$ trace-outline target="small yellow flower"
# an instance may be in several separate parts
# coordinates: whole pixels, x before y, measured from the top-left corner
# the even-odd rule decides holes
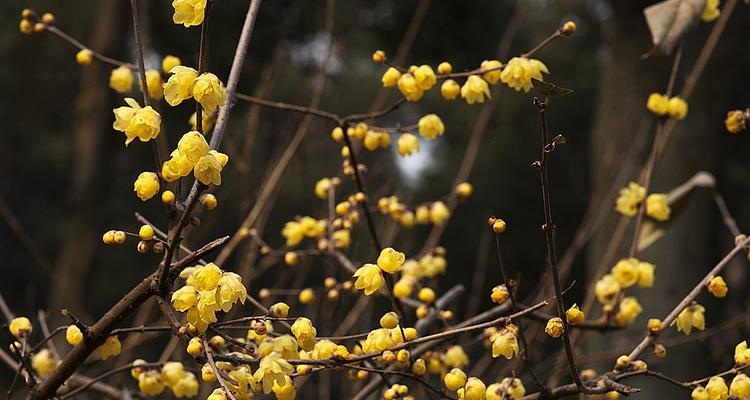
[[[278,400],[294,400],[296,396],[296,390],[292,380],[290,377],[285,375],[283,384],[280,384],[277,380],[274,384],[272,389],[277,399]]]
[[[437,68],[438,73],[442,75],[450,74],[453,70],[452,66],[449,62],[445,61],[439,64]]]
[[[142,225],[139,229],[139,236],[141,240],[148,241],[152,240],[154,235],[154,230],[152,226],[145,224],[147,225]]]
[[[202,354],[204,349],[202,340],[198,337],[192,337],[188,343],[186,350],[188,354],[194,357],[197,357]]]
[[[428,65],[422,65],[413,72],[416,83],[419,88],[423,90],[428,90],[434,86],[436,82],[436,77],[434,72],[432,68]]]
[[[545,331],[551,338],[557,338],[561,336],[564,330],[563,322],[561,318],[556,317],[549,319],[545,327]]]
[[[126,140],[125,144],[127,145],[137,138],[142,142],[146,142],[157,137],[160,132],[161,115],[150,106],[142,108],[137,101],[131,98],[125,98],[125,102],[129,105],[116,108],[113,111],[115,118],[113,125],[113,129],[123,132],[126,136]]]
[[[397,314],[394,312],[388,312],[381,317],[379,321],[381,327],[387,329],[391,329],[395,328],[398,324],[399,320]]]
[[[350,230],[346,229],[342,229],[333,232],[331,239],[335,248],[339,248],[341,249],[348,248],[351,242],[351,237]]]
[[[171,158],[163,163],[161,173],[162,178],[167,182],[171,182],[175,181],[181,177],[189,175],[192,170],[195,163],[190,161],[187,157],[180,153],[178,149],[176,149],[170,154]]]
[[[450,390],[455,391],[464,386],[467,380],[467,376],[462,370],[457,368],[453,368],[449,373],[444,376],[444,381],[446,388]]]
[[[199,181],[205,185],[212,184],[219,186],[221,183],[221,171],[228,161],[228,156],[215,150],[211,150],[209,153],[201,157],[195,165],[194,170],[194,175]]]
[[[687,335],[689,335],[692,329],[695,328],[702,331],[705,327],[705,318],[704,316],[705,308],[698,304],[693,304],[682,310],[678,316],[672,323],[677,325],[677,330],[683,332]]]
[[[451,100],[455,99],[458,95],[461,89],[460,85],[456,81],[452,79],[447,79],[442,83],[441,88],[441,94],[443,98],[447,100]]]
[[[102,360],[106,360],[110,357],[119,355],[121,350],[121,344],[117,336],[109,336],[101,346],[96,349]]]
[[[396,85],[401,77],[402,74],[394,67],[389,67],[383,75],[381,80],[384,87],[392,87]]]
[[[199,25],[203,22],[207,0],[173,0],[172,5],[175,11],[173,17],[173,22],[176,24],[181,24],[187,27]]]
[[[420,147],[418,137],[410,133],[404,133],[400,135],[397,143],[399,155],[404,156],[408,156],[414,153],[419,152]]]
[[[647,324],[647,328],[650,333],[655,334],[661,332],[663,328],[663,325],[661,320],[654,318],[652,318],[648,320]]]
[[[646,191],[645,188],[634,182],[629,182],[627,187],[620,189],[619,196],[616,201],[615,210],[624,215],[629,216],[633,216],[637,213],[639,205],[644,199],[646,195]]]
[[[624,298],[620,303],[618,312],[615,316],[615,321],[621,326],[623,326],[632,323],[642,311],[642,307],[641,306],[635,297],[630,296]]]
[[[402,298],[410,296],[412,292],[413,287],[416,282],[414,278],[410,276],[404,276],[395,283],[393,288],[394,296],[398,298]]]
[[[476,75],[470,75],[467,79],[463,86],[460,88],[461,97],[465,99],[468,104],[472,104],[476,102],[483,103],[485,96],[491,98],[488,82]]]
[[[406,259],[404,253],[397,251],[390,247],[389,247],[382,250],[377,260],[377,265],[384,271],[391,274],[397,272]]]
[[[750,378],[746,375],[742,373],[738,373],[733,379],[730,385],[729,394],[739,399],[746,399],[750,398]]]
[[[150,172],[142,172],[134,183],[134,190],[139,198],[143,201],[147,201],[159,192],[160,185],[158,177],[156,173]]]
[[[372,53],[372,60],[374,63],[381,64],[385,62],[387,58],[385,52],[381,50],[378,50]]]
[[[198,298],[198,293],[196,289],[192,286],[186,285],[174,292],[171,297],[171,300],[175,309],[181,312],[186,312],[197,304]]]
[[[669,219],[671,210],[668,201],[666,194],[650,194],[646,200],[646,211],[647,215],[659,221],[666,221]]]
[[[81,65],[86,66],[90,65],[93,61],[93,53],[91,50],[87,49],[83,49],[76,53],[76,62]]]
[[[225,104],[227,99],[226,90],[217,76],[211,73],[203,73],[195,79],[192,89],[192,94],[196,101],[200,103],[204,110],[209,114],[213,113],[216,108]]]
[[[723,298],[727,295],[728,289],[727,285],[724,279],[720,276],[714,276],[709,282],[707,286],[707,290],[713,295],[718,298]]]
[[[356,271],[353,276],[356,278],[355,285],[356,289],[364,289],[366,295],[371,295],[380,289],[385,281],[381,271],[381,268],[374,264],[365,264]]]
[[[497,60],[486,60],[481,63],[480,67],[482,70],[489,71],[484,73],[482,77],[488,82],[493,85],[497,83],[501,79],[502,71],[502,63]]]
[[[429,211],[430,213],[430,221],[436,225],[440,225],[446,221],[450,216],[450,211],[446,205],[443,201],[437,201],[431,204]]]
[[[617,294],[621,291],[621,287],[617,280],[611,274],[607,274],[597,281],[595,285],[595,293],[600,303],[604,304],[608,304],[612,302]]]
[[[156,100],[160,100],[163,96],[163,82],[161,74],[158,70],[151,69],[146,71],[146,77],[149,97]]]
[[[267,394],[271,393],[274,383],[282,386],[286,384],[286,378],[294,372],[294,367],[279,355],[279,353],[273,352],[270,354],[262,358],[255,373],[253,375],[254,381],[261,383],[263,392]]]
[[[215,195],[210,193],[207,193],[200,196],[200,202],[209,212],[217,207],[218,203],[217,199]]]
[[[738,110],[728,111],[725,121],[725,125],[728,132],[733,133],[737,133],[745,129],[746,129],[748,120],[750,120],[750,113]]]
[[[204,136],[200,132],[194,131],[190,131],[182,136],[178,143],[177,148],[182,156],[192,163],[197,163],[199,159],[209,153],[209,146]]]
[[[435,301],[436,296],[435,292],[432,288],[428,287],[425,287],[419,290],[418,296],[419,300],[425,303],[431,303]]]
[[[288,316],[288,313],[290,308],[287,304],[283,302],[273,304],[269,309],[271,316],[276,317],[284,318]]]
[[[528,92],[532,87],[532,78],[542,81],[543,79],[542,73],[549,74],[548,67],[539,60],[522,57],[513,57],[507,64],[503,70],[500,77],[501,81],[517,91],[521,91]]]
[[[414,76],[410,73],[405,73],[398,79],[397,84],[398,88],[407,101],[417,101],[421,99],[424,93],[423,89],[418,85],[416,80]]]
[[[66,340],[70,345],[75,346],[83,340],[83,335],[79,327],[75,325],[70,325],[66,330]]]
[[[720,12],[719,7],[720,0],[706,0],[705,5],[703,12],[701,16],[701,20],[705,22],[711,22],[715,20],[720,16]]]
[[[735,348],[734,357],[735,363],[739,366],[744,366],[750,364],[750,350],[748,347],[747,341],[741,341]]]
[[[148,396],[156,396],[162,393],[165,389],[165,385],[161,377],[161,374],[157,371],[147,371],[138,375],[138,384],[140,391],[144,394]]]
[[[25,317],[16,317],[10,322],[9,329],[13,336],[19,339],[26,337],[33,331],[33,327],[29,319]]]
[[[686,101],[679,97],[676,96],[669,99],[668,106],[668,113],[670,117],[679,120],[681,120],[685,118],[688,112],[688,105]]]
[[[638,274],[638,279],[637,283],[639,287],[649,287],[653,286],[654,278],[654,272],[655,266],[652,264],[647,262],[639,261],[637,266]]]
[[[225,312],[229,311],[234,303],[239,302],[243,305],[247,295],[246,287],[242,283],[242,279],[238,274],[230,272],[224,272],[218,282],[217,299],[219,307]]]
[[[485,400],[485,395],[486,387],[483,381],[478,378],[474,377],[470,377],[467,381],[464,386],[464,398],[467,400]]]
[[[440,117],[435,114],[429,114],[422,117],[418,122],[419,134],[424,137],[428,139],[434,139],[444,133],[445,129],[444,125]]]
[[[181,60],[177,57],[172,55],[168,55],[163,58],[162,63],[162,71],[167,74],[171,72],[172,68],[176,67],[181,65]]]
[[[566,318],[569,324],[574,325],[583,321],[585,318],[584,312],[580,310],[576,303],[566,311]]]
[[[491,294],[491,299],[494,303],[499,304],[503,304],[509,299],[510,295],[509,291],[506,285],[502,284],[503,285],[498,285],[493,288]]]
[[[124,66],[120,66],[112,71],[109,80],[109,86],[114,90],[119,93],[126,93],[131,91],[133,82],[133,76],[132,71],[128,68]]]
[[[43,349],[38,352],[32,356],[31,365],[34,370],[40,377],[44,378],[52,374],[57,366],[58,362],[54,357],[52,353],[47,349]]]
[[[638,259],[633,258],[619,260],[616,265],[612,268],[611,273],[615,280],[619,283],[622,288],[627,288],[637,283],[639,275],[638,272]]]
[[[694,400],[711,400],[710,396],[707,390],[703,387],[701,386],[697,386],[691,393],[691,399]]]
[[[455,191],[456,194],[459,199],[465,199],[469,197],[470,197],[473,192],[473,187],[470,183],[466,182],[462,182],[456,186]]]
[[[657,93],[651,93],[648,98],[646,106],[649,111],[656,115],[661,116],[666,115],[669,111],[669,99],[665,96],[661,94]]]
[[[711,400],[725,400],[728,398],[729,390],[724,379],[722,377],[714,376],[709,381],[706,387],[708,393]]]
[[[163,87],[165,99],[169,105],[174,106],[178,105],[183,101],[192,97],[193,95],[193,86],[198,74],[195,69],[179,65],[173,67],[170,71],[171,75]]]
[[[518,354],[519,347],[516,335],[511,331],[507,329],[504,329],[494,334],[490,337],[490,341],[492,344],[492,357],[496,358],[501,355],[507,359],[511,359],[513,356]]]
[[[296,319],[291,328],[291,332],[295,337],[301,349],[305,351],[312,351],[316,342],[317,331],[308,318],[302,317]]]
[[[311,354],[312,359],[323,360],[329,359],[333,357],[335,350],[336,352],[337,345],[333,342],[329,340],[321,340],[315,344]]]

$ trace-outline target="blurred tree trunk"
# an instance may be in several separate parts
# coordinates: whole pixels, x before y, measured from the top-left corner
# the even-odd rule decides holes
[[[98,193],[102,188],[98,173],[100,160],[105,157],[101,138],[106,134],[110,134],[112,121],[111,104],[111,91],[107,84],[112,66],[97,62],[82,70],[81,87],[76,100],[74,131],[70,154],[73,161],[72,178],[66,198],[69,207],[64,236],[59,252],[55,273],[60,279],[53,279],[49,303],[55,307],[64,307],[79,315],[87,314],[85,303],[85,287],[99,241],[94,239],[99,237],[92,224],[101,208],[95,206],[102,197]],[[128,22],[129,9],[126,2],[115,0],[104,0],[97,3],[94,15],[94,28],[89,43],[93,49],[107,55],[121,55],[127,43]],[[51,315],[58,315],[58,310],[52,310]]]
[[[613,180],[625,162],[624,157],[645,117],[651,125],[645,147],[638,151],[637,167],[627,177],[637,182],[653,141],[656,119],[648,114],[644,103],[651,92],[665,92],[674,56],[661,56],[644,60],[639,57],[649,49],[651,41],[641,10],[654,1],[610,1],[613,11],[607,38],[608,56],[603,64],[598,109],[591,138],[592,190],[601,199],[610,189]],[[616,342],[598,343],[591,346],[612,348],[635,342],[642,336],[646,318],[664,316],[703,275],[722,254],[726,247],[715,248],[717,214],[709,192],[699,189],[674,207],[671,222],[657,226],[665,230],[665,236],[637,257],[656,264],[656,282],[653,288],[629,290],[628,295],[636,295],[645,310],[630,332],[617,338]],[[726,98],[711,95],[710,90],[731,85],[741,69],[724,69],[718,73],[721,64],[728,61],[727,49],[742,48],[743,35],[731,26],[740,22],[730,20],[729,26],[689,102],[690,111],[685,121],[678,123],[665,150],[656,164],[650,192],[667,192],[701,170],[712,171],[723,115],[730,106]],[[703,370],[712,363],[690,363],[693,354],[701,349],[682,347],[656,368],[668,370],[672,376],[692,379],[712,373]],[[712,25],[702,24],[697,31],[688,34],[674,92],[680,92],[686,74],[691,70]],[[600,263],[620,217],[613,211],[594,238],[589,249],[590,277]],[[629,227],[608,268],[621,258],[626,257],[632,237],[633,218]],[[666,394],[670,388],[655,383],[654,391],[650,398]]]

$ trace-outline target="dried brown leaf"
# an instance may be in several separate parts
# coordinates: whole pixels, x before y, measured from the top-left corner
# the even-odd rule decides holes
[[[666,0],[650,6],[644,9],[644,15],[651,34],[654,47],[647,54],[647,56],[658,53],[670,54],[676,45],[685,33],[696,24],[703,12],[706,0]]]

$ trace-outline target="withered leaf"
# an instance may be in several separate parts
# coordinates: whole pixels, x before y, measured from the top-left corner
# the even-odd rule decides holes
[[[644,9],[644,15],[651,34],[654,47],[645,56],[659,53],[670,54],[683,35],[696,24],[703,12],[706,0],[665,0],[650,6]]]
[[[534,88],[540,93],[546,96],[562,96],[567,95],[573,92],[573,90],[557,86],[552,83],[539,80],[531,78]]]

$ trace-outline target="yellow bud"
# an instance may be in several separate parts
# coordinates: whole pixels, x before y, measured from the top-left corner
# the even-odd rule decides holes
[[[145,224],[147,225],[142,225],[139,230],[139,236],[142,240],[147,241],[149,241],[153,239],[154,234],[154,230],[152,226]]]
[[[563,322],[561,318],[557,317],[549,319],[545,328],[545,332],[552,338],[557,338],[561,336],[564,330]]]
[[[194,357],[197,357],[203,353],[203,344],[200,338],[196,337],[190,339],[186,349],[187,353]]]
[[[47,25],[54,25],[55,23],[55,16],[51,13],[47,12],[49,13],[44,13],[42,16],[42,22]]]
[[[379,321],[382,328],[391,329],[395,328],[398,324],[399,320],[397,314],[394,312],[388,312],[381,317],[380,321]]]
[[[507,227],[506,222],[501,219],[496,219],[494,223],[492,225],[493,232],[498,233],[504,233]]]
[[[374,63],[376,63],[380,64],[384,63],[386,59],[386,55],[384,51],[380,50],[376,50],[372,55],[372,59]]]
[[[445,386],[450,390],[455,391],[460,388],[463,387],[467,380],[466,374],[461,370],[457,368],[453,368],[449,373],[445,375],[444,380]]]
[[[622,355],[617,358],[616,362],[615,367],[618,370],[623,370],[627,369],[630,365],[630,360],[628,356],[626,355]]]
[[[276,317],[285,318],[289,315],[288,314],[290,308],[287,304],[283,302],[273,304],[270,308],[270,312],[271,316]]]
[[[423,288],[419,291],[418,296],[419,300],[426,303],[432,303],[435,299],[436,295],[433,289],[429,288],[430,287],[427,287]]]
[[[576,32],[576,25],[574,21],[568,21],[567,20],[560,30],[561,34],[566,35],[570,35]]]
[[[309,288],[304,288],[299,294],[298,298],[301,304],[310,304],[315,298],[315,296],[313,290]]]
[[[165,205],[170,205],[174,203],[175,199],[175,194],[171,191],[167,190],[163,192],[161,197],[162,201]]]
[[[471,184],[467,182],[463,182],[456,186],[455,192],[458,198],[463,199],[465,199],[472,195],[473,189],[473,188]]]
[[[439,64],[437,68],[438,73],[443,75],[450,74],[453,70],[452,65],[448,62],[444,61]]]
[[[647,328],[649,332],[649,333],[654,334],[658,333],[663,329],[663,325],[661,321],[661,320],[654,318],[648,320],[647,324]]]
[[[211,193],[207,193],[207,194],[202,195],[200,199],[202,205],[209,211],[214,209],[217,205],[217,201],[216,197],[212,194]]]
[[[84,49],[77,52],[75,58],[76,58],[76,62],[81,65],[86,66],[90,65],[93,61],[93,52],[88,49]]]
[[[30,21],[26,19],[22,19],[19,24],[19,29],[21,33],[25,34],[29,34],[33,33],[34,29],[33,30],[33,25]]]
[[[297,265],[299,261],[299,256],[294,252],[286,252],[284,256],[284,260],[287,265],[292,266]]]
[[[420,305],[416,310],[416,316],[418,319],[422,319],[426,317],[429,313],[429,309],[428,307],[424,305]]]
[[[576,303],[572,307],[567,310],[566,315],[567,322],[573,325],[582,322],[585,318],[584,312],[580,310]]]

